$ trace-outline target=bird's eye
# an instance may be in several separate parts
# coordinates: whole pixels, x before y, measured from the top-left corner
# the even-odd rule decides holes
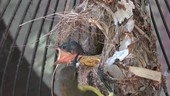
[[[63,49],[65,50],[66,49],[66,45],[64,45],[60,48]]]

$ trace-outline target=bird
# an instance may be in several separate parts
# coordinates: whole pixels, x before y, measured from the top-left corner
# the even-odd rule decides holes
[[[82,56],[86,53],[83,50],[83,49],[80,44],[79,44],[75,41],[74,40],[70,40],[65,42],[57,48],[56,48],[58,52],[58,57],[56,63],[67,64],[69,64],[69,66],[67,66],[62,69],[61,70],[58,78],[59,88],[61,95],[58,96],[104,96],[101,92],[92,86],[88,85],[83,85],[79,86],[78,83],[78,78],[77,80],[78,75],[77,71],[76,64],[78,61],[78,60],[82,62],[79,63],[83,63],[88,66],[93,66],[97,64],[100,60],[99,56]],[[93,59],[88,59],[91,58]],[[94,63],[96,64],[91,64]],[[113,95],[108,95],[111,96]]]
[[[100,91],[93,87],[89,85],[78,85],[78,75],[77,71],[76,66],[73,66],[76,64],[70,64],[70,66],[67,66],[62,69],[61,70],[58,77],[59,89],[60,95],[58,96],[104,96]],[[72,62],[75,63],[77,62]]]
[[[78,54],[78,58],[79,60],[81,65],[84,65],[92,67],[97,65],[100,61],[100,56],[98,55],[85,55],[89,53],[85,52],[84,51],[81,45],[75,41],[73,40],[69,40],[64,42],[61,45],[55,48],[56,49],[58,54],[57,55],[57,59],[55,63],[56,64],[70,64],[70,63]]]
[[[66,66],[60,70],[57,81],[59,85],[58,89],[59,89],[60,94],[56,95],[59,96],[104,96],[101,92],[92,86],[88,85],[78,85],[78,74],[76,66],[76,62],[77,63],[79,59],[84,53],[83,49],[80,44],[75,41],[71,40],[63,43],[63,44],[56,48],[58,52],[58,57],[56,63],[67,64],[69,65],[67,66]],[[52,78],[53,77],[54,79],[54,74],[56,70],[54,70]],[[52,95],[53,93],[53,87],[52,89]],[[52,86],[54,83],[55,82],[52,82]],[[54,68],[57,69],[57,68],[58,67]]]

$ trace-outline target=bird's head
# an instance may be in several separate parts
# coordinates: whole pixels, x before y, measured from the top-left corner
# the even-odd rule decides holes
[[[63,44],[56,48],[58,55],[57,53],[58,58],[57,56],[57,62],[56,60],[55,64],[69,64],[72,60],[73,62],[73,60],[77,55],[81,55],[85,53],[84,52],[80,44],[79,45],[76,41],[70,40],[63,43]]]

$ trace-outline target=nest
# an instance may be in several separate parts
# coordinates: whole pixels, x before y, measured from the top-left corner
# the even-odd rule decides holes
[[[78,6],[73,10],[67,12],[61,13],[56,13],[60,20],[58,24],[52,30],[53,34],[56,34],[56,45],[60,45],[63,42],[67,40],[72,39],[80,43],[85,51],[89,54],[101,54],[101,60],[99,65],[102,69],[106,77],[106,81],[112,89],[114,94],[120,96],[132,95],[145,96],[158,96],[161,88],[161,78],[160,67],[158,63],[156,44],[156,39],[152,32],[149,11],[148,7],[148,2],[137,0],[133,1],[129,0],[93,0],[84,0],[84,2]],[[84,74],[78,78],[80,78],[79,82],[82,84],[88,83],[88,75],[92,73],[93,74],[92,85],[101,90],[103,94],[107,95],[109,89],[101,87],[104,84],[96,73],[97,67],[91,68],[84,66],[79,69],[80,74]],[[155,79],[146,76],[142,76],[147,72],[153,72],[154,77],[157,73],[158,77]],[[136,70],[144,71],[144,73],[137,72]],[[80,79],[85,77],[86,79]]]

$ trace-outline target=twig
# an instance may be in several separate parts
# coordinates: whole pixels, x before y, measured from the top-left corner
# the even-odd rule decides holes
[[[51,85],[51,96],[54,96],[54,87],[55,75],[58,67],[58,63],[55,67],[55,68],[52,74]]]

